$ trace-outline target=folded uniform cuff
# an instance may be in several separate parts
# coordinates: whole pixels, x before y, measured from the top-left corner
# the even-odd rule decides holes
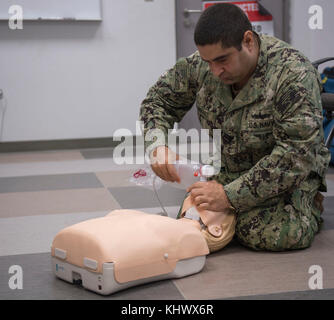
[[[168,145],[168,137],[163,130],[159,129],[150,129],[145,133],[144,142],[144,146],[146,155],[150,156],[151,152],[159,146]]]
[[[254,198],[249,189],[243,180],[239,178],[228,184],[224,186],[224,189],[227,196],[233,208],[238,212],[246,211],[250,209],[255,206],[256,206],[257,203]]]

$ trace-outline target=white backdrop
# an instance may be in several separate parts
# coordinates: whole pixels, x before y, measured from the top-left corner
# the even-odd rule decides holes
[[[10,15],[8,11],[9,7],[15,4],[21,6],[23,13],[23,19],[35,20],[38,19],[49,19],[56,20],[66,18],[66,19],[73,18],[79,20],[101,20],[101,0],[14,0],[1,0],[0,5],[0,19],[9,19]]]
[[[102,0],[103,22],[86,22],[36,21],[24,22],[22,30],[10,30],[6,21],[0,21],[0,86],[7,101],[7,107],[5,115],[2,141],[23,141],[110,137],[118,128],[127,128],[134,133],[140,105],[150,87],[165,70],[173,65],[176,59],[175,28],[175,13],[174,0],[125,0],[117,1]]]

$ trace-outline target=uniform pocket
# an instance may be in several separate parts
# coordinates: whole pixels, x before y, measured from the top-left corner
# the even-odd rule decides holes
[[[248,129],[250,130],[246,130],[242,131],[241,136],[242,143],[244,144],[246,149],[251,150],[257,150],[265,148],[266,149],[274,146],[275,141],[272,130],[270,129]]]
[[[241,142],[240,147],[242,151],[251,155],[253,165],[255,165],[260,159],[269,154],[270,154],[275,144],[275,140],[273,135],[272,130],[265,129],[261,130],[257,129],[258,130],[244,130],[241,134]]]

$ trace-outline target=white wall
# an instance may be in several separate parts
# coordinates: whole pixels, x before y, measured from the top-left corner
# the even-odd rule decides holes
[[[290,21],[290,43],[305,54],[312,62],[321,58],[334,56],[334,34],[333,36],[334,28],[334,0],[290,0],[290,12],[291,16]],[[312,5],[319,5],[323,10],[323,30],[316,29],[312,31],[309,27],[308,22],[312,15],[307,12]],[[326,65],[334,66],[334,61],[330,62],[319,67],[320,72]]]
[[[157,79],[162,72],[174,64],[176,59],[175,22],[175,13],[174,0],[102,0],[103,19],[102,23],[92,22],[24,22],[22,30],[9,30],[7,21],[0,22],[0,87],[3,91],[7,101],[7,109],[5,114],[2,141],[24,141],[87,138],[110,137],[118,128],[128,128],[135,134],[135,123],[138,118],[140,104],[148,89]]]

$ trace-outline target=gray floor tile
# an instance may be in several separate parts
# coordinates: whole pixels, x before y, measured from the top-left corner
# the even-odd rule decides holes
[[[322,289],[320,290],[310,290],[304,291],[286,292],[274,294],[262,295],[247,296],[230,298],[224,299],[222,300],[334,300],[334,289]]]
[[[72,213],[68,212],[63,214],[49,214],[4,218],[0,218],[0,256],[4,256],[24,254],[28,254],[48,252],[50,250],[51,244],[56,234],[61,230],[66,227],[82,221],[106,216],[111,210],[109,209],[104,211],[88,212],[80,212]],[[163,210],[159,207],[154,208],[135,208],[138,210],[150,214],[156,214],[161,215]],[[169,217],[176,218],[179,208],[178,206],[170,206],[165,208]],[[107,193],[111,196],[109,192]]]
[[[121,209],[121,207],[106,188],[81,188],[77,189],[49,190],[26,192],[22,192],[0,193],[0,218],[10,218],[26,216],[46,215],[53,214],[62,214],[70,212],[74,213],[102,211],[107,210]]]
[[[322,215],[324,222],[322,226],[322,229],[325,230],[334,229],[334,197],[325,197],[323,205],[324,205],[324,211]]]
[[[142,165],[123,164],[121,165],[115,162],[114,159],[107,158],[105,159],[91,159],[73,160],[57,161],[35,162],[6,163],[0,165],[0,177],[17,177],[41,175],[70,174],[80,173],[113,171],[126,170],[138,170]]]
[[[91,149],[81,150],[80,152],[85,159],[95,159],[108,158],[112,158],[113,156],[113,148],[103,148],[99,149]]]
[[[334,216],[323,216],[324,222],[322,226],[322,230],[327,230],[334,229]]]
[[[311,276],[309,272],[310,266],[315,265],[321,266],[323,271],[323,287],[326,289],[334,288],[333,257],[334,248],[333,244],[334,234],[334,230],[329,230],[318,233],[311,247],[305,250],[298,250],[278,252],[255,251],[243,247],[234,240],[230,243],[222,250],[208,255],[205,266],[200,273],[179,279],[173,280],[177,287],[186,299],[218,299],[271,294],[277,293],[302,291],[309,290],[309,281]]]
[[[154,192],[146,188],[142,187],[127,187],[117,188],[111,187],[113,188],[108,188],[112,195],[122,208],[131,209],[141,208],[158,207],[160,206],[158,201]],[[157,192],[160,200],[163,206],[180,206],[184,199],[186,192],[185,190],[178,189],[167,185],[163,185]]]
[[[325,193],[324,194],[325,197],[333,197],[334,195],[334,180],[330,179],[327,175],[326,180],[327,188],[327,192]]]
[[[323,204],[324,206],[324,213],[329,214],[333,214],[334,216],[334,196],[330,197],[325,197],[324,200]]]
[[[0,256],[4,256],[26,254],[40,253],[49,251],[53,240],[57,233],[64,228],[83,221],[96,218],[103,217],[111,211],[88,212],[72,213],[48,215],[31,216],[27,216],[11,218],[2,218],[0,222]]]
[[[334,174],[334,166],[332,165],[330,166],[329,167],[327,173],[330,174]]]
[[[76,173],[74,174],[44,175],[31,176],[19,177],[4,177],[0,178],[0,193],[21,192],[41,191],[50,190],[78,189],[87,188],[99,188],[103,187],[102,183],[99,181],[94,173]]]
[[[67,151],[53,151],[31,152],[18,152],[4,153],[0,153],[0,164],[9,163],[14,163],[35,162],[46,162],[59,161],[61,162],[65,160],[82,160],[83,158],[79,151],[73,150]]]
[[[107,300],[111,299],[122,300],[132,300],[136,299],[145,300],[167,300],[175,299],[179,300],[184,299],[181,294],[171,280],[160,281],[132,288],[107,296],[102,296],[87,290],[80,286],[71,284],[55,277],[52,271],[51,264],[50,253],[41,253],[39,254],[34,254],[0,257],[0,300],[23,300],[27,299],[36,300],[46,300],[55,299],[70,300],[74,299],[83,300]],[[9,288],[8,283],[9,279],[12,275],[7,272],[12,265],[18,265],[22,267],[23,273],[23,290],[18,289],[14,290]]]

